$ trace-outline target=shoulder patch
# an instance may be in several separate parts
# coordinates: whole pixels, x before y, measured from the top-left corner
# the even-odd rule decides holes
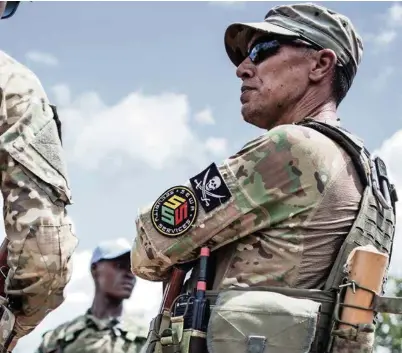
[[[190,182],[195,192],[197,198],[200,202],[202,206],[206,213],[208,213],[228,201],[232,195],[223,178],[220,173],[218,168],[215,163],[213,163],[200,173],[192,178],[190,178]]]
[[[176,237],[182,235],[188,231],[194,223],[197,217],[198,211],[198,202],[193,192],[188,188],[184,186],[174,186],[163,193],[156,201],[153,205],[151,211],[151,216],[153,225],[160,234],[170,237]]]

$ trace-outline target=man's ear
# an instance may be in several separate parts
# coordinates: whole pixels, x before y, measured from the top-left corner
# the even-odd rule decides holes
[[[310,80],[316,83],[320,82],[325,78],[331,76],[337,61],[337,57],[334,51],[330,49],[324,49],[316,52],[312,57],[311,64],[311,68],[309,76]]]

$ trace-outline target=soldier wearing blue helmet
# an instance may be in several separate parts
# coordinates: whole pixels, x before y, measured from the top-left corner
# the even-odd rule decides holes
[[[136,277],[130,272],[130,252],[131,248],[128,243],[120,243],[116,241],[106,241],[101,243],[94,249],[90,263],[90,270],[94,283],[95,291],[92,304],[85,313],[70,320],[43,334],[41,342],[35,353],[129,353],[138,353],[145,342],[147,326],[123,312],[123,301],[130,298],[136,283]]]

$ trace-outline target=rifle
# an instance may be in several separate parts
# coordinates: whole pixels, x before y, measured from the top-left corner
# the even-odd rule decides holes
[[[198,331],[204,332],[206,331],[210,313],[210,305],[209,300],[205,297],[207,285],[208,265],[208,261],[210,254],[210,249],[207,247],[202,247],[200,254],[200,262],[198,280],[196,288],[195,297],[193,303],[192,317],[192,321],[191,328]]]
[[[174,267],[171,274],[169,281],[164,283],[163,284],[164,293],[158,315],[150,322],[150,328],[147,340],[141,352],[148,353],[154,353],[161,350],[156,348],[157,344],[160,349],[160,338],[164,331],[170,327],[170,311],[177,297],[180,295],[187,271],[183,268]]]
[[[164,290],[164,294],[161,305],[159,310],[159,314],[163,314],[164,311],[170,311],[172,305],[175,300],[180,294],[184,281],[187,272],[186,270],[176,267],[174,267],[171,276],[168,282],[163,284]]]

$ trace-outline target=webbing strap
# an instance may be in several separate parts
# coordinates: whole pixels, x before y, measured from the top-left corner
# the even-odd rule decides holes
[[[235,287],[226,289],[218,290],[206,290],[206,296],[209,301],[211,305],[215,305],[218,295],[222,292],[234,290],[239,291],[251,291],[272,292],[296,298],[307,299],[317,301],[325,305],[327,304],[331,306],[333,305],[336,299],[336,293],[331,291],[327,291],[311,289],[302,289],[285,287],[267,286],[255,286],[251,287]]]
[[[372,307],[375,312],[384,313],[398,314],[402,314],[402,298],[400,297],[385,297],[376,295],[374,298],[373,302]]]
[[[363,143],[344,129],[333,125],[311,119],[307,119],[299,124],[304,126],[309,127],[323,134],[340,145],[351,158],[363,185],[365,188],[370,182],[370,177],[369,179],[370,171],[369,166],[366,159],[371,157],[368,152],[364,147]]]
[[[321,308],[319,312],[331,316],[337,299],[337,293],[331,290],[302,289],[283,287],[258,286],[256,287],[237,287],[220,290],[206,290],[206,297],[209,301],[211,306],[217,305],[216,304],[219,294],[223,292],[232,290],[239,291],[258,291],[265,292],[265,291],[277,293],[295,298],[312,300],[321,303]],[[384,297],[372,293],[373,297],[371,305],[366,309],[379,313],[383,313],[402,314],[402,297]]]

